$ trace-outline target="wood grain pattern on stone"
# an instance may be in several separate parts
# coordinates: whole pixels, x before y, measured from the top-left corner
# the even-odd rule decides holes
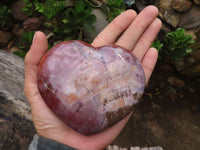
[[[102,131],[110,127],[120,121],[132,111],[134,106],[138,103],[144,89],[145,83],[145,78],[144,71],[140,62],[134,55],[124,48],[114,45],[110,45],[97,48],[93,47],[87,43],[80,41],[65,41],[52,48],[42,59],[38,71],[38,87],[42,97],[51,110],[62,120],[71,127],[82,134],[89,135]]]
[[[26,150],[29,144],[32,139],[32,137],[35,132],[31,119],[31,114],[29,105],[23,93],[24,77],[24,62],[21,58],[6,51],[0,50],[0,149],[8,150],[15,149]]]

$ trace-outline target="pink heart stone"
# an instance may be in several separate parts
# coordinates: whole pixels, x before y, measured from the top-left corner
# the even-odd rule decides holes
[[[133,110],[133,106],[138,102],[143,93],[145,85],[145,75],[141,63],[134,55],[123,48],[115,45],[111,45],[97,48],[95,48],[84,42],[80,41],[67,41],[59,44],[54,47],[43,57],[38,70],[38,87],[41,95],[48,106],[57,116],[69,126],[80,133],[87,135],[91,135],[102,131],[115,124],[124,118]]]

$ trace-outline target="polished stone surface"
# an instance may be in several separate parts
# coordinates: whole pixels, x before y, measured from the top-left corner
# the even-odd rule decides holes
[[[112,45],[98,48],[94,48],[86,43],[78,41],[66,41],[52,48],[43,58],[40,65],[38,73],[38,86],[41,94],[47,104],[56,115],[72,128],[86,135],[90,135],[101,131],[111,126],[119,121],[132,111],[134,105],[139,102],[139,99],[143,93],[145,82],[145,77],[143,69],[140,62],[136,57],[126,50],[120,47]]]

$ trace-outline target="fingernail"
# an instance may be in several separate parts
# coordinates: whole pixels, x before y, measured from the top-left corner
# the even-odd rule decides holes
[[[32,42],[32,44],[34,44],[36,40],[37,36],[37,32],[35,32]]]

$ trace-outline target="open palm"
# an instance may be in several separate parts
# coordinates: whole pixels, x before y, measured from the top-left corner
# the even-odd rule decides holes
[[[47,51],[48,45],[46,37],[43,33],[38,31],[35,34],[31,48],[27,54],[25,58],[25,80],[24,91],[27,98],[31,106],[33,121],[38,134],[41,136],[51,139],[78,149],[102,149],[111,143],[119,134],[129,119],[130,115],[115,125],[108,129],[100,133],[93,135],[89,136],[85,136],[75,131],[69,127],[56,117],[48,107],[43,100],[39,92],[37,85],[37,72],[38,66],[42,57],[45,53]],[[146,80],[148,82],[154,67],[156,63],[157,57],[157,50],[153,48],[150,48],[152,42],[153,42],[161,27],[161,23],[159,19],[157,19],[158,10],[153,6],[147,6],[141,13],[137,15],[133,10],[128,10],[123,13],[114,19],[95,39],[92,44],[94,47],[98,47],[110,44],[115,44],[123,47],[133,52],[137,58],[141,61],[145,72]]]

